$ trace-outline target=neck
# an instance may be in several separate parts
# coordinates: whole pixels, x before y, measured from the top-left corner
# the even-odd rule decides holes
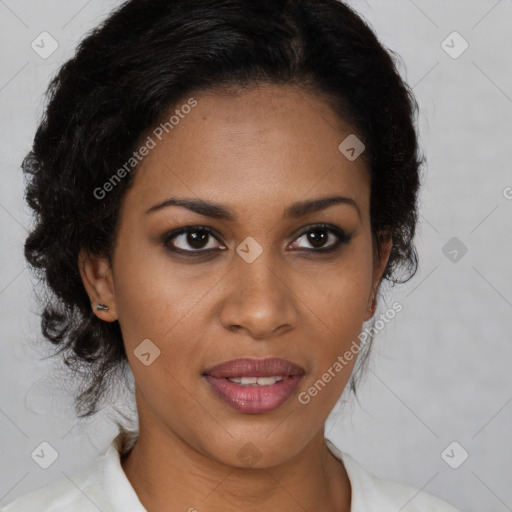
[[[120,459],[122,468],[144,507],[150,512],[164,512],[176,510],[206,512],[221,511],[226,512],[239,511],[242,505],[248,511],[266,509],[287,512],[303,512],[307,510],[322,510],[330,512],[350,512],[350,483],[342,462],[335,457],[326,446],[322,429],[301,451],[280,465],[267,468],[239,468],[226,465],[196,450],[186,442],[167,430],[163,432],[152,428],[149,436],[141,423],[139,438],[134,448]]]

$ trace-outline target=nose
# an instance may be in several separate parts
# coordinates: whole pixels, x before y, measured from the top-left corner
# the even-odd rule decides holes
[[[280,267],[264,256],[265,252],[250,264],[240,258],[234,262],[235,268],[229,273],[227,291],[220,310],[220,319],[223,326],[231,332],[243,332],[255,339],[266,339],[283,334],[294,328],[297,323],[298,312],[295,303],[296,297],[287,281],[286,276]]]

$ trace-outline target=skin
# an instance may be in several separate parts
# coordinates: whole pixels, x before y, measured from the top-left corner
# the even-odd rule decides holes
[[[298,394],[312,386],[350,346],[373,313],[374,300],[391,250],[391,241],[382,245],[382,258],[377,257],[370,233],[370,177],[363,158],[350,162],[337,147],[354,130],[336,116],[322,99],[292,86],[262,85],[237,95],[206,92],[193,96],[199,104],[144,158],[123,201],[118,236],[110,267],[106,258],[81,252],[78,265],[95,314],[105,321],[119,320],[130,366],[135,377],[140,436],[135,448],[122,461],[122,467],[147,511],[220,511],[259,510],[302,511],[350,511],[350,483],[342,463],[325,447],[324,423],[350,378],[354,359],[305,406],[298,401]],[[306,371],[294,394],[280,407],[266,414],[242,414],[215,397],[202,375],[207,367],[239,357],[267,358],[273,356],[291,360]],[[161,238],[177,227],[210,225],[221,237],[209,237],[202,246],[219,250],[196,259],[171,253]],[[218,220],[175,205],[147,214],[148,208],[170,197],[204,199],[232,208],[237,221]],[[321,255],[301,229],[316,223],[331,223],[352,236],[334,252]],[[351,197],[358,207],[340,203],[295,219],[284,219],[284,209],[293,203],[335,195]],[[150,339],[160,350],[160,356],[147,367],[133,353],[144,339]],[[264,251],[252,264],[241,258],[235,250],[250,235]],[[250,468],[237,454],[250,441],[262,457]],[[186,234],[169,242],[185,250],[204,250],[187,244]],[[334,245],[337,235],[325,231],[325,247]],[[108,312],[96,311],[97,302],[109,305]]]

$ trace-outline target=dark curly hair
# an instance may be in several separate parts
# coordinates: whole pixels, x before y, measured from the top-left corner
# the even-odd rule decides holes
[[[383,278],[394,284],[407,281],[417,271],[417,257],[413,242],[417,218],[417,197],[421,164],[415,124],[418,109],[415,99],[397,71],[396,56],[382,46],[369,26],[349,7],[338,0],[133,0],[125,2],[81,42],[73,58],[64,64],[49,86],[47,106],[32,147],[22,164],[27,179],[26,200],[34,212],[35,224],[25,242],[25,257],[46,289],[42,315],[42,334],[58,348],[54,355],[63,354],[65,363],[74,372],[83,373],[84,385],[75,398],[75,409],[81,419],[94,414],[119,368],[126,368],[126,357],[119,322],[104,322],[94,315],[77,267],[80,249],[111,258],[123,196],[132,182],[136,169],[112,188],[107,199],[100,201],[95,193],[121,167],[164,114],[193,92],[230,88],[241,91],[261,83],[292,84],[326,100],[335,113],[352,127],[367,147],[364,154],[371,179],[371,228],[374,242],[383,241],[385,233],[391,234],[393,246]]]

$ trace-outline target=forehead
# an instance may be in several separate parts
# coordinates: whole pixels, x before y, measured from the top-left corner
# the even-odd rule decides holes
[[[148,132],[155,145],[140,164],[132,187],[126,195],[135,196],[139,204],[149,207],[154,203],[167,197],[180,195],[201,197],[232,205],[234,209],[279,205],[288,197],[292,201],[334,192],[353,196],[365,210],[369,199],[369,176],[363,157],[350,162],[339,149],[340,143],[353,133],[353,129],[336,115],[322,99],[293,86],[261,85],[250,90],[234,94],[228,91],[222,93],[206,92],[193,95],[196,105],[192,108],[180,109],[180,103],[163,116],[162,123]],[[187,97],[182,105],[190,104]]]

